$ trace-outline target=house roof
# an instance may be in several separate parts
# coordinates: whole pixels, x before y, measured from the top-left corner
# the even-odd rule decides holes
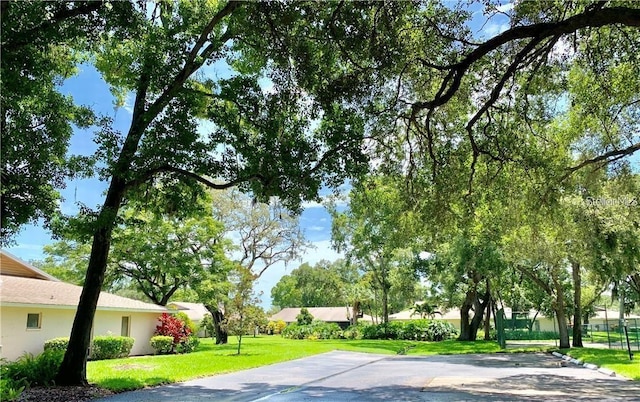
[[[348,313],[350,313],[350,307],[307,307],[309,313],[316,319],[328,322],[349,322],[349,318]],[[273,315],[270,319],[275,321],[280,320],[288,323],[296,321],[296,318],[300,313],[301,308],[285,308]]]
[[[173,308],[185,313],[193,321],[199,321],[203,319],[206,314],[210,314],[206,308],[203,303],[180,302],[172,302],[167,304],[167,308],[171,309]]]
[[[0,274],[2,275],[24,277],[35,278],[52,281],[59,281],[58,279],[22,260],[4,250],[0,250]]]
[[[0,275],[0,304],[4,306],[36,306],[52,308],[76,308],[79,302],[82,287],[59,281]],[[115,295],[105,292],[101,292],[99,297],[97,310],[115,310],[161,312],[168,311],[163,307],[148,303]]]

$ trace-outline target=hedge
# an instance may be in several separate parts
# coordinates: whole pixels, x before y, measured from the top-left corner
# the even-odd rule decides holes
[[[126,357],[129,355],[134,343],[134,339],[130,337],[118,336],[98,336],[93,339],[92,344],[90,358],[94,360],[112,359],[117,358]]]

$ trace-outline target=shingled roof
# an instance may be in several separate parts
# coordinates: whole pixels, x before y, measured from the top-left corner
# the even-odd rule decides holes
[[[198,303],[184,302],[179,301],[175,302],[171,302],[166,306],[170,309],[175,309],[184,312],[191,320],[195,321],[199,321],[203,319],[205,315],[210,314],[206,308],[203,303]]]
[[[64,282],[30,278],[2,275],[0,279],[0,303],[4,306],[34,306],[62,308],[76,308],[78,304],[82,287]],[[105,292],[101,292],[99,297],[97,310],[155,311],[159,313],[167,311],[164,307],[115,295]]]

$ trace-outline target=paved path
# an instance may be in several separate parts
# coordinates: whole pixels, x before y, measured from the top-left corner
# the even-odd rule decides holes
[[[103,402],[160,401],[182,402],[203,401],[302,401],[311,400],[338,401],[458,401],[462,400],[485,401],[511,401],[516,400],[539,401],[563,401],[576,399],[640,401],[640,383],[616,377],[609,377],[599,372],[576,366],[560,367],[560,359],[546,354],[498,354],[431,356],[394,356],[335,351],[306,358],[234,373],[209,377],[171,385],[125,393],[99,400]]]

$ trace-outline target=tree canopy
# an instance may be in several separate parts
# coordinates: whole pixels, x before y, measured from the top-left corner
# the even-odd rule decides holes
[[[485,244],[499,249],[504,236],[529,232],[555,241],[537,243],[566,255],[548,221],[538,225],[535,210],[548,217],[568,194],[588,198],[593,174],[604,171],[604,180],[633,175],[628,157],[638,151],[640,9],[636,3],[623,1],[516,2],[507,10],[494,1],[455,4],[435,2],[218,2],[198,1],[53,3],[49,2],[2,2],[2,133],[2,241],[29,220],[50,216],[63,178],[70,171],[87,173],[87,168],[109,184],[102,207],[95,211],[84,209],[78,221],[92,240],[87,272],[66,355],[57,378],[59,384],[86,383],[85,366],[92,322],[121,207],[142,198],[148,185],[181,189],[166,200],[176,210],[202,195],[201,185],[218,190],[237,187],[261,202],[277,196],[282,206],[297,212],[303,200],[317,200],[321,186],[336,187],[347,179],[356,179],[350,210],[336,218],[336,243],[345,246],[369,270],[385,301],[383,317],[387,317],[390,269],[400,267],[398,249],[410,236],[414,253],[454,244],[459,256],[486,256]],[[91,160],[67,160],[66,152],[72,121],[83,127],[97,122],[90,112],[58,94],[57,82],[71,73],[81,56],[95,66],[119,102],[133,95],[131,125],[122,133],[102,118],[95,136],[98,150]],[[506,17],[508,28],[496,34],[481,38],[470,28],[475,11]],[[26,152],[36,139],[52,152]],[[220,79],[212,65],[224,64],[231,73]],[[558,272],[564,260],[545,261]],[[622,245],[618,257],[633,248]],[[370,170],[376,170],[373,178],[361,177]],[[517,223],[524,214],[528,226]]]

